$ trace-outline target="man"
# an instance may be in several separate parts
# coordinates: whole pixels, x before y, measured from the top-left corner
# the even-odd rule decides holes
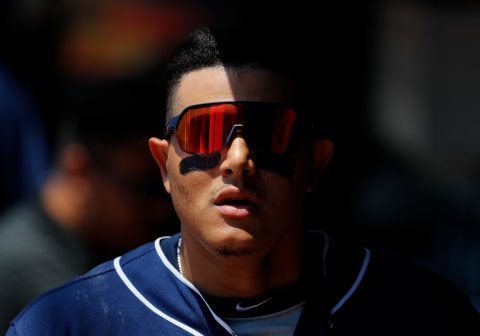
[[[307,198],[332,157],[334,149],[332,141],[325,137],[332,126],[325,111],[310,112],[318,95],[311,94],[318,88],[305,81],[316,69],[308,64],[287,30],[258,27],[223,28],[201,28],[188,35],[173,53],[166,73],[167,117],[164,139],[152,137],[149,141],[150,150],[160,169],[165,188],[170,194],[181,224],[180,233],[167,238],[163,237],[102,265],[33,301],[13,322],[7,335],[64,334],[106,335],[446,335],[458,333],[460,325],[466,335],[477,335],[480,331],[478,313],[465,295],[445,279],[432,272],[388,258],[370,249],[345,245],[321,231],[308,231],[304,208]]]

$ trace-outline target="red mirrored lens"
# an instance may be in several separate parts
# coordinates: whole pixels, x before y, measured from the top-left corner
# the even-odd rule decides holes
[[[184,152],[195,154],[209,154],[219,150],[230,141],[229,137],[234,126],[241,127],[243,136],[249,145],[256,150],[265,151],[272,153],[283,153],[287,150],[298,115],[288,107],[272,103],[258,102],[228,102],[197,105],[187,108],[179,120],[176,130],[177,141]]]

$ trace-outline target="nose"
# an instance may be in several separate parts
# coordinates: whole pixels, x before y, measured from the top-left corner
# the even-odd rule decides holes
[[[221,174],[224,176],[232,176],[236,177],[249,176],[255,174],[256,170],[254,163],[252,159],[251,151],[242,135],[242,132],[239,128],[231,137],[230,143],[227,147],[227,151],[225,160],[223,160],[220,166]]]

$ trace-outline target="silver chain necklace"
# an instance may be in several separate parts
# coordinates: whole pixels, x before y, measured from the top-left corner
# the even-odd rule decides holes
[[[181,245],[182,241],[180,237],[177,244],[177,258],[178,268],[181,275],[183,275],[182,259],[181,256]]]

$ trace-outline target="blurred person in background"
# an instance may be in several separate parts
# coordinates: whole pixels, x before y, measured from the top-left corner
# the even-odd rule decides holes
[[[0,213],[17,202],[29,198],[37,192],[47,176],[50,166],[50,152],[44,125],[35,100],[26,86],[16,77],[7,64],[0,64]]]
[[[191,1],[169,2],[142,0],[114,2],[98,1],[89,2],[43,1],[33,3],[22,0],[0,3],[1,31],[5,47],[1,51],[2,56],[19,77],[24,80],[38,103],[39,115],[45,123],[50,154],[47,170],[37,163],[14,165],[6,158],[5,163],[11,174],[27,170],[35,174],[44,173],[40,183],[5,179],[14,188],[20,182],[37,190],[29,193],[30,199],[14,208],[6,207],[7,212],[0,219],[0,330],[7,327],[10,320],[31,298],[70,277],[82,273],[99,262],[156,237],[179,230],[170,199],[164,190],[158,168],[149,152],[146,139],[162,130],[164,104],[153,103],[143,80],[141,84],[126,78],[145,78],[162,68],[163,56],[180,36],[198,22],[213,19],[217,10],[225,17],[227,4]],[[3,139],[16,128],[0,121],[0,144],[11,154],[32,161],[33,157],[44,155],[38,147],[44,140],[37,140],[25,150]],[[27,132],[28,137],[21,134],[16,138],[23,143],[34,136],[34,132]],[[0,94],[7,94],[10,84]],[[51,173],[53,157],[56,165]],[[20,97],[17,102],[26,103]]]
[[[83,273],[97,263],[117,255],[159,236],[168,235],[178,231],[178,223],[170,198],[164,189],[158,168],[150,154],[147,142],[148,137],[161,132],[164,116],[161,102],[153,101],[154,91],[161,88],[131,80],[69,84],[62,117],[58,124],[58,141],[55,166],[37,196],[5,211],[0,221],[0,329],[6,330],[10,321],[28,301],[40,293],[76,275]]]

